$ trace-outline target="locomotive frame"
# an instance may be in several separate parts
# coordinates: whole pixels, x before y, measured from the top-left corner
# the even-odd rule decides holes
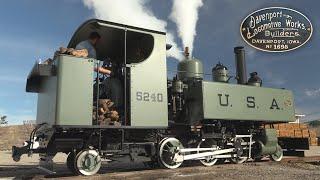
[[[94,19],[88,21],[81,25],[72,38],[68,46],[71,48],[86,38],[90,32],[96,31],[102,34],[102,41],[97,47],[98,59],[103,59],[109,56],[122,62],[124,106],[122,126],[108,126],[95,124],[92,120],[92,109],[100,96],[94,97],[93,88],[94,67],[100,66],[100,62],[94,59],[86,58],[78,58],[60,54],[56,55],[52,64],[36,64],[28,77],[26,91],[38,93],[37,126],[31,134],[26,146],[22,147],[13,147],[12,156],[17,162],[23,154],[39,153],[41,155],[40,164],[52,169],[52,159],[56,153],[61,152],[68,154],[67,165],[74,174],[93,175],[99,171],[101,164],[101,158],[112,160],[127,155],[133,161],[137,160],[146,161],[152,166],[159,165],[169,168],[177,168],[186,160],[199,160],[204,166],[211,166],[219,162],[223,162],[227,159],[235,163],[242,163],[250,158],[257,159],[267,156],[276,161],[280,161],[283,155],[274,129],[263,129],[260,125],[292,121],[294,120],[294,109],[292,93],[287,90],[248,86],[245,78],[246,74],[243,68],[244,52],[242,48],[235,48],[236,60],[243,63],[238,64],[237,69],[239,85],[217,82],[207,82],[202,79],[202,73],[196,60],[190,59],[186,52],[185,69],[179,69],[177,78],[167,81],[166,58],[166,33]],[[142,58],[133,57],[137,47],[143,49],[146,55]]]

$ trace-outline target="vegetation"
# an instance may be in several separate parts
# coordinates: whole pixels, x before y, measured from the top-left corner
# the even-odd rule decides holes
[[[319,127],[320,125],[320,120],[314,120],[309,122],[308,121],[309,126],[314,127]]]
[[[1,116],[0,119],[0,125],[8,124],[8,121],[6,120],[7,118],[7,116]]]

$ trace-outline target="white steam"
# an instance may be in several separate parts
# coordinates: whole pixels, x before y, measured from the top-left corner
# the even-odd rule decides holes
[[[182,39],[183,47],[189,47],[190,51],[190,54],[192,54],[194,38],[196,34],[196,25],[198,18],[198,12],[199,8],[203,6],[203,4],[202,0],[173,0],[173,4],[172,11],[170,15],[170,19],[174,22],[176,23],[179,37]]]
[[[166,32],[166,28],[167,24],[166,21],[157,18],[153,13],[146,5],[149,0],[83,0],[84,4],[90,9],[94,10],[95,16],[100,19],[111,21],[128,25]],[[173,47],[167,52],[167,56],[173,57],[179,60],[181,59],[181,52],[174,40],[174,36],[170,33],[167,33],[167,43],[171,44]]]

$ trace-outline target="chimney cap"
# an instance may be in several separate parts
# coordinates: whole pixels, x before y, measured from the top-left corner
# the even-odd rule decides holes
[[[189,47],[185,47],[185,49],[184,53],[186,57],[189,57],[190,53],[189,52]]]
[[[236,46],[238,47],[234,47],[234,52],[236,53],[242,51],[244,51],[244,47],[242,46]]]

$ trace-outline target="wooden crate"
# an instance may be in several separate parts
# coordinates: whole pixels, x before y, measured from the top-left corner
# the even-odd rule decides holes
[[[295,137],[295,131],[296,130],[292,129],[287,131],[289,131],[289,137]]]
[[[291,123],[287,123],[289,124],[286,124],[286,129],[289,130],[294,130],[295,128],[295,124]]]
[[[309,130],[309,136],[312,138],[316,138],[317,136],[316,131],[312,130]]]
[[[302,137],[304,138],[308,138],[309,136],[309,130],[307,129],[303,129],[302,132]]]
[[[266,129],[270,129],[271,127],[271,125],[269,124],[265,124],[264,127]]]
[[[300,124],[298,123],[291,123],[294,129],[296,130],[300,129]]]
[[[301,123],[300,122],[300,126],[299,124],[300,129],[308,129],[308,128],[307,124]]]
[[[309,138],[309,145],[312,146],[317,146],[318,144],[318,139],[316,138]]]
[[[294,137],[302,138],[302,130],[294,130]]]
[[[289,135],[289,131],[285,130],[279,130],[279,136],[282,137],[291,137]]]
[[[279,130],[287,130],[286,125],[286,123],[283,123],[279,124]]]

